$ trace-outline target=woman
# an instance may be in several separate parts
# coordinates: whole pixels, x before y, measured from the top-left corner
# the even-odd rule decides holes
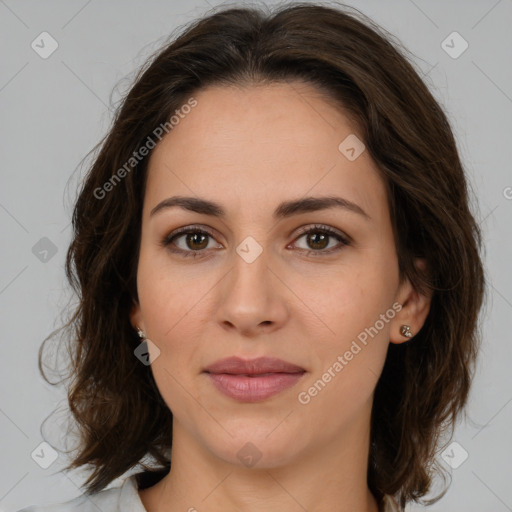
[[[123,102],[85,180],[73,214],[74,237],[67,255],[67,276],[81,300],[69,325],[72,355],[68,401],[82,437],[69,469],[91,465],[85,495],[50,510],[216,511],[221,510],[396,511],[428,494],[435,476],[443,474],[435,459],[443,430],[454,425],[467,400],[478,347],[478,317],[484,294],[484,273],[480,256],[480,231],[470,211],[468,185],[447,118],[412,66],[380,28],[351,11],[297,3],[268,14],[252,8],[225,9],[197,21],[147,63]],[[127,478],[121,487],[104,488],[139,464],[144,470]]]

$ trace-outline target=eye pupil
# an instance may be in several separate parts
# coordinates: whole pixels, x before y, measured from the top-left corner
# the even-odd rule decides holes
[[[192,233],[189,233],[186,238],[187,246],[192,249],[199,249],[199,250],[204,248],[208,245],[207,240],[208,235],[196,232]],[[194,248],[193,244],[197,243],[198,242],[198,238],[202,238],[203,243],[200,247],[196,246]],[[192,245],[190,244],[191,241]]]
[[[310,244],[312,240],[312,246],[316,249],[323,249],[326,247],[325,242],[328,241],[328,235],[321,233],[313,233],[307,235],[308,244]],[[322,240],[319,242],[318,240],[319,237]],[[320,243],[320,246],[315,246],[319,243]],[[324,242],[323,244],[321,243]]]

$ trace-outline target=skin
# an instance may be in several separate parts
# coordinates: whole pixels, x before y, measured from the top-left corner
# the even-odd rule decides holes
[[[409,341],[398,329],[406,323],[415,335],[429,314],[430,298],[418,294],[407,280],[400,284],[397,259],[384,183],[367,150],[351,162],[337,149],[341,141],[358,130],[333,102],[311,85],[293,82],[243,87],[213,86],[194,94],[198,104],[159,143],[150,157],[143,213],[140,254],[137,279],[139,302],[132,307],[131,319],[161,351],[150,367],[161,394],[174,415],[172,470],[162,481],[138,494],[148,512],[237,510],[246,512],[301,511],[377,512],[378,506],[366,483],[370,418],[374,389],[385,361],[388,344]],[[299,384],[258,403],[241,403],[220,393],[201,370],[216,360],[234,355],[249,359],[272,355],[307,369]],[[402,308],[307,405],[298,402],[298,393],[311,387],[364,330],[376,322],[396,301]],[[301,214],[275,221],[271,214],[280,202],[307,196],[341,196],[359,205],[370,218],[339,207]],[[219,202],[227,211],[224,220],[174,207],[149,215],[159,202],[174,195],[194,196]],[[160,242],[179,227],[191,226],[210,230],[214,237],[187,242],[186,235],[174,240],[174,249],[202,252],[199,257],[181,257]],[[332,236],[323,244],[298,233],[299,227],[329,226],[353,240],[345,246]],[[250,264],[235,251],[248,235],[256,239],[263,252]],[[261,456],[256,465],[247,468],[236,454],[250,441]]]

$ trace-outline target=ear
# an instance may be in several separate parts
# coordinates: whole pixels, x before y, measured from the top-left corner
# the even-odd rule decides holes
[[[141,329],[142,331],[147,332],[146,331],[142,317],[141,309],[139,304],[134,298],[130,314],[130,322],[135,331],[137,331],[137,329]]]
[[[430,310],[430,307],[432,294],[424,295],[419,293],[413,286],[407,278],[400,286],[395,299],[402,307],[397,313],[391,322],[390,343],[400,344],[412,339],[420,330],[424,324]],[[426,260],[418,258],[415,261],[415,266],[425,272],[427,271]],[[401,325],[409,325],[412,337],[404,336],[400,331]]]

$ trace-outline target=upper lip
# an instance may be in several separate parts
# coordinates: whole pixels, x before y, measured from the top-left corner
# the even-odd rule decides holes
[[[263,357],[247,360],[237,357],[229,357],[217,361],[205,368],[205,372],[218,374],[222,373],[229,374],[250,374],[281,373],[297,373],[306,371],[303,368],[280,359],[269,357]]]

